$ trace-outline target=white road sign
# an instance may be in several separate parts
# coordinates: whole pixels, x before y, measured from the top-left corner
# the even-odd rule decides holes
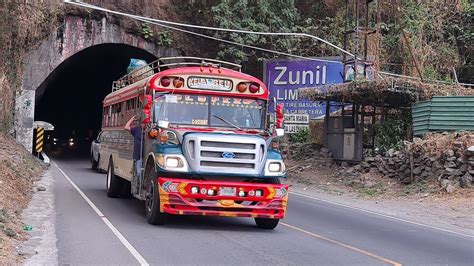
[[[285,114],[285,120],[284,118],[285,124],[309,124],[309,115],[307,114]]]

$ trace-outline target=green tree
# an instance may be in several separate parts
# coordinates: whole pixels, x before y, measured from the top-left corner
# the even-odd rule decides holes
[[[300,14],[298,10],[295,6],[295,0],[258,0],[254,1],[246,0],[222,0],[216,6],[212,7],[213,19],[216,26],[224,28],[240,29],[253,31],[272,32],[292,32],[300,30]],[[300,40],[294,37],[277,37],[235,33],[219,32],[214,36],[245,44],[257,46],[289,53],[298,53]],[[268,53],[261,53],[257,51],[227,44],[221,44],[219,51],[218,56],[224,59],[240,63],[247,62],[251,63],[265,58],[266,59],[275,57],[276,56]]]

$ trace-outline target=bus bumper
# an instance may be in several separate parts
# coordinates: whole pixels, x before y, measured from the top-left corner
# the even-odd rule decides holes
[[[230,217],[249,217],[260,218],[283,219],[285,215],[288,198],[288,185],[217,181],[206,181],[159,177],[160,211],[165,213],[183,215],[225,216]]]

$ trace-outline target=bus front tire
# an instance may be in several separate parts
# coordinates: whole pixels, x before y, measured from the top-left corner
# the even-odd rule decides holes
[[[156,225],[162,225],[166,222],[167,218],[167,214],[160,211],[160,200],[159,193],[158,180],[157,175],[155,171],[153,163],[148,163],[146,168],[145,177],[146,187],[145,204],[145,208],[147,220],[149,224]]]
[[[114,174],[114,167],[112,158],[110,158],[108,168],[106,182],[106,188],[107,196],[111,198],[119,198],[121,195],[123,191],[123,184],[124,180]]]
[[[273,229],[278,225],[279,221],[279,219],[263,218],[255,218],[255,221],[258,228],[267,229]]]

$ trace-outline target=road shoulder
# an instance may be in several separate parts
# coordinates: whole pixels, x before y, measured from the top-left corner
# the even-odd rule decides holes
[[[406,222],[439,229],[443,231],[451,231],[454,233],[473,236],[474,232],[473,216],[474,210],[474,203],[468,203],[453,206],[442,199],[436,198],[435,199],[422,197],[417,199],[413,198],[401,198],[391,199],[372,197],[362,197],[355,193],[336,191],[329,191],[313,186],[309,186],[294,181],[290,183],[290,193],[295,192],[290,196],[295,196],[299,197],[304,196],[314,199],[374,214],[391,217],[398,220],[405,220]]]
[[[50,168],[36,184],[35,187],[36,192],[33,196],[27,208],[23,211],[22,216],[25,224],[31,228],[26,227],[30,236],[28,240],[17,247],[17,251],[25,255],[33,255],[24,261],[24,265],[57,265],[58,263],[56,241],[57,241],[55,229],[54,188],[54,177],[51,169]]]

